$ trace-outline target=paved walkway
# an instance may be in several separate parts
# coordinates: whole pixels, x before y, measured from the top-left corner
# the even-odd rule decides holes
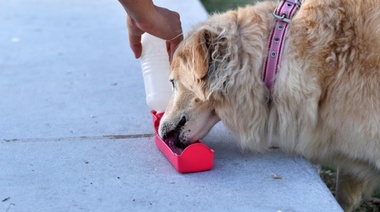
[[[179,175],[154,144],[152,123],[148,108],[145,104],[144,88],[139,61],[134,59],[128,46],[127,31],[125,25],[125,12],[116,0],[27,0],[0,1],[0,207],[1,211],[181,211],[342,211],[310,163],[299,157],[290,157],[276,151],[265,155],[241,153],[234,143],[235,138],[219,123],[202,142],[215,150],[214,169],[207,172]],[[180,11],[185,32],[192,25],[206,18],[206,12],[197,0],[189,1],[162,0],[155,3]],[[272,179],[272,174],[279,175],[281,179]]]

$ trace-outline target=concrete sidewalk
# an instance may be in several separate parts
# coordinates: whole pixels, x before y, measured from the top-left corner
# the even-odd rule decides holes
[[[275,151],[265,155],[241,153],[234,142],[235,138],[219,123],[202,142],[215,150],[214,167],[212,171],[189,174],[179,174],[156,147],[152,136],[153,130],[149,109],[145,104],[145,96],[139,61],[135,60],[129,48],[124,11],[116,0],[68,0],[64,1],[52,0],[0,1],[0,211],[188,211],[341,211],[340,207],[321,180],[311,164],[299,157],[291,157]],[[155,3],[177,11],[181,14],[184,31],[188,30],[192,25],[206,18],[207,14],[199,1],[160,0]],[[272,179],[272,174],[279,175],[281,179]]]

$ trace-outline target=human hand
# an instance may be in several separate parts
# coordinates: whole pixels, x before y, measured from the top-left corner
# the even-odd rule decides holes
[[[129,35],[130,46],[136,58],[140,58],[142,51],[141,38],[142,34],[146,32],[150,34],[160,38],[166,40],[167,51],[169,56],[169,61],[171,61],[173,56],[174,52],[179,44],[183,39],[180,17],[178,13],[161,7],[154,6],[154,9],[142,19],[138,21],[128,14],[127,19],[127,24]]]

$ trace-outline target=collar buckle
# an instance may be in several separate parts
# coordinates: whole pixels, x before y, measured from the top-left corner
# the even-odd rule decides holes
[[[265,84],[269,90],[273,87],[274,81],[278,70],[278,66],[280,62],[285,39],[288,26],[291,22],[291,20],[296,13],[299,9],[303,0],[281,0],[280,3],[274,11],[273,14],[275,20],[275,24],[269,37],[268,48],[268,54],[263,66],[262,78]]]
[[[274,10],[273,15],[276,20],[285,22],[289,24],[291,21],[289,18],[287,18],[285,13],[283,13],[280,15],[279,16],[276,8],[275,11]]]
[[[273,15],[276,20],[285,22],[289,24],[291,21],[292,16],[294,16],[294,14],[291,8],[293,8],[296,10],[298,10],[301,5],[301,3],[304,1],[302,0],[283,0],[281,4],[274,10]]]

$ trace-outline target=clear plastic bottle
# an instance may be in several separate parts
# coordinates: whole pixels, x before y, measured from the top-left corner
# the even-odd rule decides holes
[[[163,40],[147,33],[144,33],[141,40],[143,48],[141,58],[141,64],[144,81],[147,105],[153,110],[160,112],[164,112],[170,99],[172,95],[172,89],[171,85],[169,81],[170,69],[169,57],[166,51],[166,42]]]

